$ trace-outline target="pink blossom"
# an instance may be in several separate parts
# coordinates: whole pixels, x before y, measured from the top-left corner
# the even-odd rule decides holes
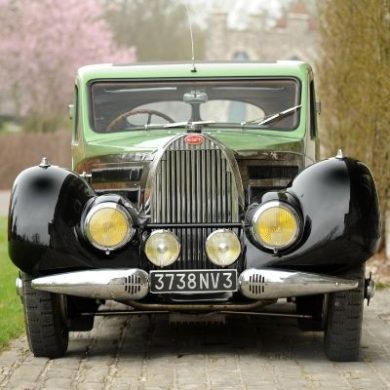
[[[67,104],[71,101],[75,74],[78,67],[91,63],[114,62],[134,62],[136,57],[134,48],[120,48],[113,42],[113,35],[104,17],[101,5],[95,0],[27,0],[0,0],[0,66],[1,98],[13,99],[16,115],[54,118],[65,114]]]

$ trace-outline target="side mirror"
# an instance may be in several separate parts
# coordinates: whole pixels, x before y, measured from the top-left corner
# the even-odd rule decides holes
[[[68,107],[68,111],[69,119],[73,119],[75,110],[75,108],[74,104],[69,104]]]

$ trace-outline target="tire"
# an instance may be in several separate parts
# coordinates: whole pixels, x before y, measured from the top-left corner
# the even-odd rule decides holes
[[[36,290],[31,287],[31,282],[32,278],[28,275],[22,273],[23,291],[23,302],[25,322],[27,336],[30,349],[36,357],[58,358],[62,356],[66,353],[68,345],[69,333],[66,323],[66,306],[64,296],[43,291]]]
[[[340,362],[355,361],[359,359],[360,344],[363,316],[364,293],[365,283],[365,266],[363,265],[350,271],[344,275],[347,278],[360,280],[357,289],[329,294],[326,315],[326,322],[324,338],[324,347],[325,353],[330,360]]]
[[[297,314],[302,315],[310,315],[313,317],[311,319],[307,318],[298,318],[298,327],[303,331],[322,331],[324,328],[323,314],[324,312],[324,295],[311,295],[309,296],[296,297],[296,308]]]

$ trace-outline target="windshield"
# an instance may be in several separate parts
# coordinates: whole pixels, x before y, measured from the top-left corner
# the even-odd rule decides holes
[[[136,81],[96,82],[91,85],[91,120],[94,131],[102,133],[181,126],[188,123],[199,122],[208,127],[226,128],[231,127],[260,128],[287,131],[295,129],[299,125],[300,85],[297,80],[289,78],[280,79],[232,80],[200,80],[150,81],[142,82]],[[279,112],[284,114],[275,117]]]

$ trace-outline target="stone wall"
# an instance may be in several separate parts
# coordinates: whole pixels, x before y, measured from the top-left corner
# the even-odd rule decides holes
[[[315,17],[308,12],[303,3],[299,2],[293,4],[290,9],[278,20],[274,26],[269,27],[264,14],[255,14],[250,17],[246,28],[242,30],[230,28],[228,24],[228,13],[220,10],[214,11],[211,16],[209,34],[206,44],[206,60],[233,60],[245,53],[246,58],[252,61],[271,62],[278,60],[285,60],[298,59],[314,64],[317,57],[316,45],[318,36]]]

